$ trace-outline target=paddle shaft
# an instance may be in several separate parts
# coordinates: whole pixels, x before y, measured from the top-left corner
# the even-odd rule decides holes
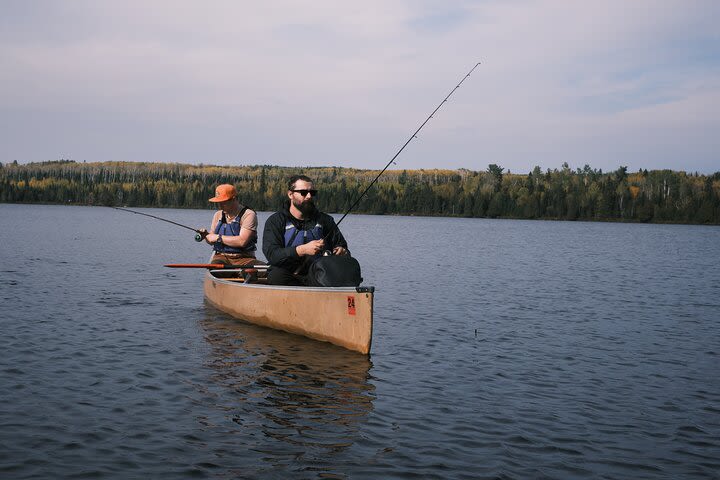
[[[241,265],[243,266],[224,264],[219,263],[217,264],[167,264],[163,266],[173,268],[195,268],[218,269],[254,269],[263,270],[268,268],[268,265]]]

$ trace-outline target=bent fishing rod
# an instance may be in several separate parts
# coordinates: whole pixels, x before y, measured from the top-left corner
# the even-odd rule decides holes
[[[380,177],[389,167],[413,139],[417,138],[417,135],[420,131],[448,100],[453,94],[481,63],[482,62],[477,62],[473,67],[440,103],[410,137],[394,156],[390,160],[387,164],[365,189],[362,193],[347,210],[336,224],[339,225],[350,212],[358,205],[360,201],[377,181]]]
[[[149,217],[169,223],[177,226],[191,230],[196,232],[195,241],[200,242],[205,239],[208,234],[207,230],[201,229],[196,229],[173,221],[162,218],[157,216],[133,210],[122,207],[116,207],[112,206],[109,208],[113,208],[122,211],[132,213]]]

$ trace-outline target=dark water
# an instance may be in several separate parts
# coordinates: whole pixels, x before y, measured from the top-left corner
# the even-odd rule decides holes
[[[162,263],[206,261],[209,247],[192,241],[192,233],[166,223],[105,208],[0,205],[1,227],[0,478],[720,478],[720,228],[710,227],[350,216],[342,227],[363,267],[366,284],[377,286],[375,327],[371,357],[290,335],[244,324],[202,303],[201,271],[163,269]],[[210,221],[211,211],[143,210],[199,227]]]

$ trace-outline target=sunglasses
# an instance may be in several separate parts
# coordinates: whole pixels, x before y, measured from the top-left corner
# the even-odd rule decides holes
[[[306,197],[309,192],[314,198],[318,195],[318,191],[315,189],[299,189],[295,190],[290,190],[295,193],[299,193],[302,197]]]

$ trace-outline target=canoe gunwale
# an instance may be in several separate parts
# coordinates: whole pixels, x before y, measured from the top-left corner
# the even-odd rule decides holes
[[[215,282],[227,284],[232,284],[235,286],[242,287],[266,289],[279,290],[305,291],[310,292],[344,292],[367,293],[374,293],[375,287],[371,286],[345,287],[319,287],[297,286],[288,286],[261,284],[242,283],[213,276],[210,271],[209,277]]]

